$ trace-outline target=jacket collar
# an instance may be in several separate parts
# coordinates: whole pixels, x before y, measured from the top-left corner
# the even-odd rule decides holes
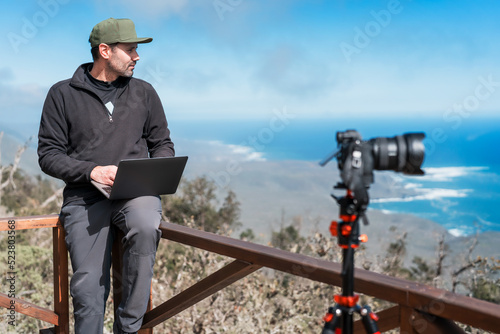
[[[86,71],[90,71],[93,65],[93,63],[84,63],[77,68],[72,77],[70,81],[70,85],[74,87],[84,89],[90,91],[90,87],[86,81]],[[131,78],[120,77],[121,82],[123,82],[123,83],[118,89],[122,90],[127,86],[131,79]],[[121,94],[122,92],[118,93]]]

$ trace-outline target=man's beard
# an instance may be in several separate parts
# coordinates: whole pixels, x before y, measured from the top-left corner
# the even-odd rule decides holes
[[[114,72],[119,76],[128,77],[132,77],[133,75],[133,70],[134,69],[129,66],[135,65],[136,62],[129,62],[125,64],[120,64],[115,61],[112,60],[109,64],[109,69]]]

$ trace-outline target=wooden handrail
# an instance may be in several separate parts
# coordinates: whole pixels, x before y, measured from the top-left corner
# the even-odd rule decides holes
[[[500,330],[500,305],[495,304],[442,290],[418,283],[355,268],[355,290],[359,292],[414,309],[421,311],[436,317],[449,319],[490,331],[495,332]],[[265,267],[274,269],[328,284],[339,286],[341,282],[340,272],[342,268],[340,264],[289,252],[274,248],[197,230],[171,223],[162,223],[160,227],[163,238],[223,255]]]
[[[340,264],[223,236],[165,222],[160,225],[163,238],[233,258],[234,262],[214,273],[183,292],[146,313],[143,328],[150,328],[226,286],[262,267],[270,268],[313,280],[337,286],[341,285]],[[451,320],[493,332],[500,331],[500,305],[456,294],[417,283],[379,274],[355,268],[355,290],[359,292],[397,304],[395,307],[379,312],[381,319],[379,323],[382,332],[399,326],[402,331],[425,333],[446,333],[461,332]],[[55,324],[57,333],[68,333],[67,260],[62,255],[67,253],[64,244],[64,234],[57,215],[48,216],[0,218],[0,231],[8,231],[14,220],[16,230],[46,227],[52,227],[54,231],[54,259],[62,259],[54,263],[55,289],[56,303],[54,312],[29,305],[43,315],[27,312],[28,315]],[[5,298],[0,294],[0,306],[6,307]],[[355,333],[362,332],[360,326],[355,326]]]
[[[59,220],[59,215],[39,215],[41,216],[17,217],[12,217],[0,218],[0,231],[5,231],[12,230],[14,225],[15,230],[35,229],[39,228],[60,227],[62,226]]]

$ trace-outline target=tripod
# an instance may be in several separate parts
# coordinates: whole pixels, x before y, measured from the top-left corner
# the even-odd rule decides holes
[[[353,330],[353,314],[356,312],[361,316],[362,322],[367,333],[372,334],[380,334],[376,322],[378,318],[376,314],[372,312],[370,307],[366,305],[362,307],[357,304],[359,296],[354,294],[354,249],[358,247],[360,242],[367,242],[367,236],[359,234],[359,218],[364,218],[364,211],[357,208],[356,203],[351,191],[347,188],[347,193],[345,197],[338,198],[332,195],[336,200],[340,206],[340,222],[333,221],[330,227],[330,233],[338,238],[338,245],[342,248],[343,252],[342,270],[341,274],[342,280],[342,294],[334,296],[335,306],[329,308],[327,313],[324,318],[325,323],[321,334],[352,334]]]

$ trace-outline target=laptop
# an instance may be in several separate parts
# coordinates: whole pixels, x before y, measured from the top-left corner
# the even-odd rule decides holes
[[[93,180],[91,182],[96,188],[110,200],[129,199],[141,196],[154,196],[175,193],[179,184],[182,175],[188,158],[186,155],[179,157],[148,158],[142,159],[127,159],[119,162],[118,167],[113,186],[104,185]]]

